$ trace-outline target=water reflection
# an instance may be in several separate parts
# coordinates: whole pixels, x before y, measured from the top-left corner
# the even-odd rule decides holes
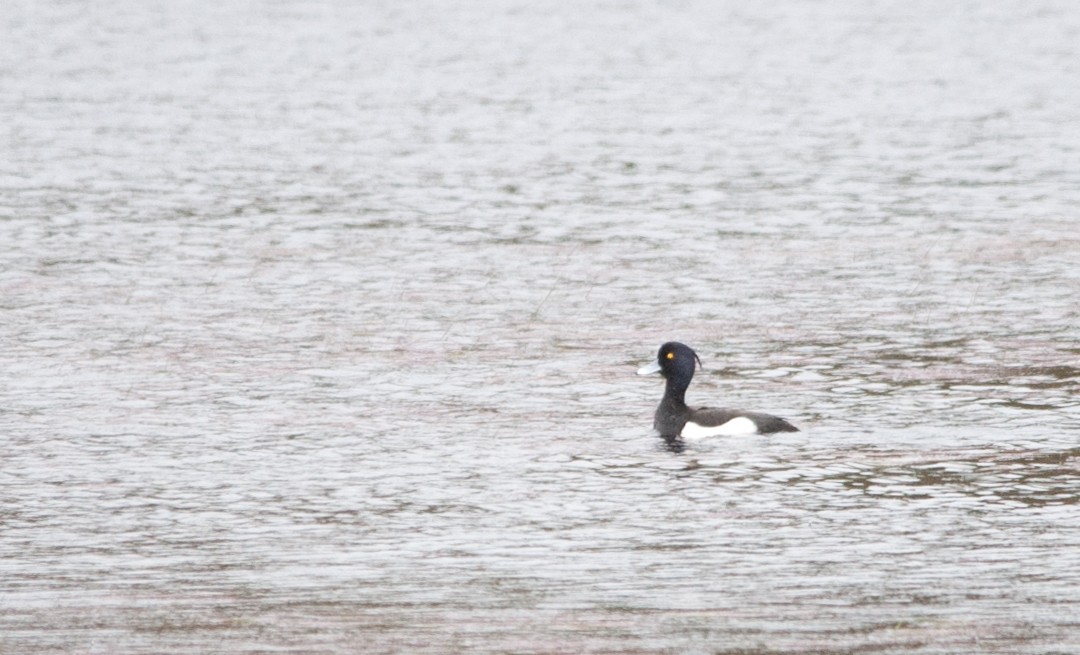
[[[665,448],[669,451],[676,454],[684,452],[686,448],[686,444],[682,438],[670,436],[661,437]]]
[[[830,488],[856,491],[863,495],[916,499],[968,497],[986,503],[1020,504],[1033,507],[1076,504],[1080,498],[1080,447],[1032,451],[1021,447],[974,451],[965,449],[950,453],[939,448],[928,451],[893,450],[867,446],[832,450],[799,449],[797,459],[787,450],[781,458],[774,459],[757,454],[751,461],[735,455],[732,461],[717,461],[709,451],[724,445],[709,446],[699,441],[689,445],[678,439],[661,439],[664,450],[687,456],[681,471],[697,476],[704,475],[721,484],[757,483],[780,484],[813,493]]]

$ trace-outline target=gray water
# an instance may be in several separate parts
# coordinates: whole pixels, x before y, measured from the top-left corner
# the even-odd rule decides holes
[[[0,20],[0,653],[1080,653],[1080,10],[1071,2],[551,2],[7,2]],[[660,383],[632,375],[669,338],[692,344],[705,362],[689,400],[785,415],[803,431],[771,437],[721,438],[672,453],[650,429]]]

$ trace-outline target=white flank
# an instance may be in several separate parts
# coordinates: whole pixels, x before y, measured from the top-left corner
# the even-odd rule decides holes
[[[680,433],[684,439],[698,439],[715,436],[731,436],[757,434],[757,425],[750,419],[746,417],[736,417],[718,426],[707,427],[691,422],[687,422]]]

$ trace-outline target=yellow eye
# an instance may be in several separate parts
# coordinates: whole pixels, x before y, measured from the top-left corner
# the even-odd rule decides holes
[[[670,360],[674,359],[675,358],[675,354],[674,352],[670,352],[666,354],[666,358]]]

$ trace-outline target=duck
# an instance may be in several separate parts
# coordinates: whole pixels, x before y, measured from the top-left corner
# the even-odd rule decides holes
[[[637,371],[637,375],[649,375],[659,373],[666,379],[665,392],[655,413],[654,427],[666,441],[682,439],[693,440],[716,436],[735,436],[800,431],[784,418],[764,413],[730,409],[704,407],[692,408],[685,403],[685,394],[701,361],[696,352],[684,343],[671,341],[660,346],[655,363],[644,366]]]

